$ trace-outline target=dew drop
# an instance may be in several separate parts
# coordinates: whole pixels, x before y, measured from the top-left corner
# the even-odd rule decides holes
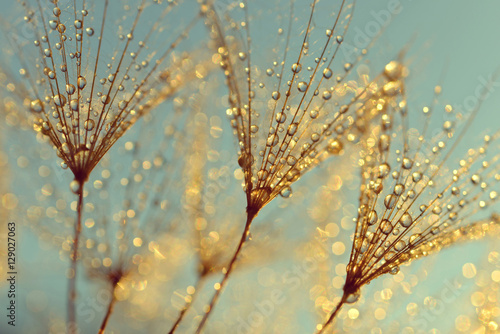
[[[390,172],[391,169],[389,164],[385,163],[381,163],[383,164],[379,165],[378,172],[378,178],[384,178],[388,176]]]
[[[272,92],[272,95],[271,95],[274,100],[278,100],[280,97],[280,93],[277,91]]]
[[[326,67],[323,71],[323,74],[324,78],[329,79],[332,77],[333,73],[331,69],[327,68]]]
[[[336,139],[333,139],[328,142],[327,148],[326,148],[329,153],[335,155],[339,154],[342,150],[343,149],[343,145],[341,141]]]
[[[401,217],[399,221],[399,222],[401,226],[406,228],[410,227],[413,222],[411,215],[409,213],[405,212]]]
[[[36,99],[32,101],[31,100],[30,106],[32,111],[38,113],[42,112],[44,110],[44,106],[42,101],[40,99]]]
[[[315,109],[314,109],[310,110],[310,111],[309,115],[311,119],[316,119],[319,115],[319,110]]]
[[[305,92],[307,90],[308,86],[308,84],[306,82],[302,81],[300,83],[299,81],[297,88],[299,92]]]
[[[302,68],[301,64],[297,63],[294,63],[291,67],[291,68],[294,73],[298,73],[300,72]]]
[[[66,103],[66,98],[65,96],[61,94],[58,94],[54,96],[54,103],[57,105],[55,106],[64,107]]]
[[[66,90],[67,94],[71,95],[74,94],[75,90],[76,90],[75,86],[71,84],[67,84],[66,86]]]
[[[411,169],[413,165],[413,161],[411,159],[404,157],[406,158],[403,158],[402,168],[403,167],[405,169]]]
[[[70,182],[70,188],[73,193],[78,194],[80,190],[80,182],[76,181],[78,180],[74,180]]]
[[[292,191],[291,187],[287,186],[281,190],[280,195],[284,198],[288,198],[292,196]]]
[[[368,215],[368,225],[373,225],[377,222],[378,218],[377,212],[374,210],[372,210]]]
[[[379,142],[379,150],[382,152],[387,152],[390,146],[390,136],[386,134],[382,134],[380,137]]]
[[[361,292],[357,291],[356,292],[349,294],[346,299],[346,303],[350,304],[354,303],[358,301],[360,297],[360,293]]]
[[[393,225],[392,224],[389,220],[385,219],[381,222],[380,227],[381,232],[387,235],[391,233],[393,229]]]
[[[391,209],[395,206],[397,199],[396,195],[390,194],[386,196],[384,200],[384,204],[387,209]]]
[[[93,36],[94,34],[94,29],[90,27],[88,28],[86,28],[86,32],[88,36]]]
[[[77,86],[78,84],[79,89],[84,89],[87,83],[86,79],[82,76],[80,76],[77,81]]]
[[[398,250],[398,252],[403,250],[406,246],[406,245],[405,241],[401,240],[399,240],[395,245],[394,247],[397,252]]]
[[[290,136],[296,135],[294,134],[297,132],[298,126],[300,124],[296,123],[291,123],[288,128],[287,134]]]
[[[78,111],[79,107],[79,101],[76,99],[72,99],[70,102],[70,107],[72,111]]]
[[[95,121],[93,119],[89,119],[84,122],[84,128],[88,131],[92,131],[95,125]]]

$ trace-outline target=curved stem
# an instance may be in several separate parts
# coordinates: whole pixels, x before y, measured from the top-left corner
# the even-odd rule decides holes
[[[77,210],[77,217],[75,225],[73,246],[71,258],[71,275],[69,279],[68,296],[68,313],[67,317],[68,327],[67,332],[71,334],[76,334],[77,330],[76,314],[75,309],[75,303],[77,295],[76,290],[77,262],[78,249],[80,232],[81,232],[82,215],[83,203],[83,190],[84,182],[80,182],[79,188],[77,192],[78,197]]]
[[[347,299],[347,296],[345,292],[334,310],[331,314],[327,321],[323,324],[321,329],[319,330],[318,330],[317,334],[322,334],[325,330],[333,321]]]
[[[203,284],[204,278],[207,276],[200,276],[197,281],[195,285],[195,290],[194,294],[191,295],[191,300],[186,302],[184,306],[180,312],[175,322],[168,333],[173,334],[176,330],[179,325],[182,321],[185,315],[192,305],[196,296],[197,296],[198,292],[201,288]]]
[[[112,288],[112,297],[108,305],[108,306],[105,317],[104,318],[102,322],[98,333],[101,334],[103,334],[106,327],[108,321],[113,311],[116,300],[115,293],[116,288],[117,284],[115,283]]]
[[[208,318],[212,312],[217,301],[234,267],[234,265],[242,249],[242,247],[246,240],[250,229],[250,226],[257,213],[252,211],[250,213],[247,209],[247,219],[246,224],[237,248],[230,261],[227,270],[219,284],[219,288],[215,292],[212,298],[208,309],[204,315],[196,331],[196,334],[200,334],[202,330],[207,321]]]

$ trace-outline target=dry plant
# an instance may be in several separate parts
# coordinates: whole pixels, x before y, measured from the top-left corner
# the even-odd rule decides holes
[[[163,101],[171,97],[181,86],[185,78],[183,68],[175,65],[178,46],[198,23],[201,16],[194,12],[189,22],[183,22],[176,13],[183,7],[180,3],[152,3],[145,1],[127,3],[119,2],[66,2],[54,0],[49,4],[21,2],[25,12],[24,23],[34,33],[34,38],[28,38],[11,32],[16,31],[14,27],[7,27],[8,36],[16,53],[21,77],[19,81],[13,74],[11,84],[15,86],[15,93],[21,102],[28,105],[35,129],[53,146],[61,162],[62,168],[70,168],[74,178],[69,187],[78,197],[69,288],[68,293],[68,326],[76,325],[75,307],[78,248],[81,229],[84,185],[92,171],[113,144],[141,117]],[[167,18],[171,25],[165,26]]]
[[[321,9],[316,0],[310,3],[310,13],[304,23],[297,19],[293,3],[289,5],[289,12],[279,18],[280,24],[278,31],[279,44],[273,51],[274,59],[264,58],[265,64],[254,60],[261,52],[251,40],[251,20],[247,7],[252,5],[244,1],[236,8],[229,8],[227,12],[218,13],[209,6],[203,6],[211,30],[229,91],[227,115],[239,144],[238,163],[244,173],[243,188],[246,195],[246,222],[238,245],[231,259],[223,270],[223,278],[215,287],[215,292],[197,331],[201,331],[213,309],[249,234],[251,224],[262,208],[279,195],[285,198],[292,196],[292,185],[305,174],[326,159],[344,153],[344,147],[351,143],[357,143],[370,127],[370,122],[383,114],[370,106],[379,100],[396,101],[400,90],[400,79],[405,76],[404,68],[397,62],[389,63],[383,72],[373,78],[362,72],[356,76],[355,69],[368,50],[361,50],[354,62],[344,62],[338,58],[343,39],[351,19],[354,4],[343,0],[334,10],[333,16],[323,17],[325,12],[332,12],[331,5]],[[330,28],[325,31],[314,29],[312,21],[324,20]],[[239,20],[231,16],[244,16]]]
[[[323,333],[332,322],[344,304],[356,302],[360,296],[360,289],[374,279],[388,273],[397,274],[400,266],[459,242],[480,238],[496,230],[500,221],[497,215],[493,215],[485,221],[473,222],[492,211],[492,206],[498,199],[497,190],[500,177],[498,161],[499,157],[495,150],[498,133],[485,136],[483,145],[475,149],[469,149],[466,155],[459,160],[456,169],[451,169],[450,159],[480,108],[480,102],[472,112],[464,114],[454,110],[451,105],[446,105],[441,130],[433,131],[431,122],[432,116],[440,116],[436,97],[431,105],[423,108],[424,119],[421,131],[409,127],[410,112],[405,99],[400,102],[392,116],[388,115],[380,126],[374,130],[371,138],[364,142],[359,163],[361,174],[360,200],[353,243],[342,296],[324,323],[317,326],[318,333]],[[440,94],[442,88],[437,85],[435,95]],[[387,110],[383,105],[380,110]]]

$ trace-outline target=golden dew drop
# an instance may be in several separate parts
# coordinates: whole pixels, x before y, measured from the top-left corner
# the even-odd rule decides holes
[[[89,119],[84,122],[84,127],[87,131],[91,131],[93,130],[95,125],[95,121],[91,119]]]
[[[42,101],[40,99],[36,99],[32,101],[31,100],[30,107],[33,112],[39,113],[43,111],[44,110],[44,106]]]
[[[406,212],[406,213],[403,214],[400,219],[399,222],[401,226],[406,228],[410,227],[413,222],[412,218],[410,214]]]
[[[80,89],[84,89],[87,83],[86,79],[82,76],[80,76],[77,80],[77,84],[79,88]]]
[[[78,194],[80,190],[80,182],[76,181],[78,180],[74,180],[70,182],[70,189],[73,193]]]
[[[298,83],[297,88],[299,92],[305,92],[307,90],[308,86],[308,84],[306,82],[302,81]]]
[[[287,186],[288,187],[283,188],[280,193],[280,195],[284,198],[290,198],[292,195],[292,191],[291,187]]]
[[[65,96],[61,94],[58,94],[54,96],[54,103],[59,107],[64,107],[67,101]]]

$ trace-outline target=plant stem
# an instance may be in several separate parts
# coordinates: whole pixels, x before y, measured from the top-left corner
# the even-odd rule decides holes
[[[200,276],[197,281],[195,285],[195,291],[193,295],[192,294],[191,299],[188,303],[187,301],[184,306],[180,312],[175,322],[171,328],[169,332],[169,334],[173,334],[183,319],[185,315],[192,305],[196,296],[198,292],[201,288],[202,287],[205,276]]]
[[[234,267],[234,265],[242,249],[242,247],[246,240],[249,232],[251,223],[256,216],[258,212],[248,211],[247,209],[247,220],[240,240],[237,248],[232,258],[229,263],[227,270],[219,284],[220,284],[219,289],[216,290],[212,298],[208,309],[204,315],[196,331],[196,334],[200,334],[202,330],[207,321],[208,318],[212,312],[217,301]]]
[[[81,232],[82,215],[83,203],[83,190],[84,182],[80,182],[80,185],[76,194],[78,195],[77,212],[77,217],[75,225],[73,246],[71,258],[71,268],[72,274],[69,279],[68,298],[68,327],[67,332],[71,334],[75,334],[77,331],[77,327],[75,307],[75,303],[77,295],[76,290],[77,262],[78,249],[80,232]]]
[[[112,298],[109,303],[108,306],[105,317],[104,318],[101,325],[98,333],[101,334],[103,334],[106,327],[108,321],[113,311],[116,300],[115,293],[117,282],[112,286]]]
[[[334,310],[331,314],[327,321],[323,324],[322,328],[316,333],[318,334],[322,334],[327,327],[331,324],[347,299],[347,296],[345,292],[344,294]]]

